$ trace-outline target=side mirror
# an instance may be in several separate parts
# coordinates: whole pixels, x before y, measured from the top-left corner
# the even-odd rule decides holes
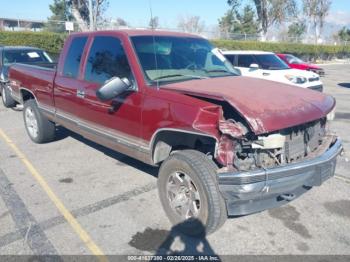
[[[119,79],[121,78],[117,77],[114,77],[107,81],[106,81],[104,85],[99,88],[96,92],[96,95],[99,100],[103,101],[107,101],[112,99],[123,93],[128,90],[131,86],[131,85],[130,81],[126,78]]]
[[[255,70],[259,69],[259,65],[255,63],[252,63],[249,67],[250,69]]]

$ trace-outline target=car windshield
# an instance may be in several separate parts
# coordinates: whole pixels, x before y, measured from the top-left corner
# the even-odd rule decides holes
[[[49,55],[45,52],[41,50],[23,50],[17,49],[19,50],[6,50],[3,55],[3,61],[6,66],[6,64],[17,63],[52,63],[52,60]]]
[[[255,55],[255,57],[260,67],[260,68],[268,70],[282,70],[289,69],[289,66],[275,54],[263,54],[259,55]]]
[[[221,53],[218,49],[213,47],[207,40],[199,38],[163,36],[136,36],[131,38],[132,42],[145,75],[150,83],[158,82],[160,84],[170,82],[184,81],[186,80],[218,77],[233,76],[239,75],[239,73]]]
[[[286,55],[285,57],[289,64],[301,64],[305,63],[304,61],[292,55]]]

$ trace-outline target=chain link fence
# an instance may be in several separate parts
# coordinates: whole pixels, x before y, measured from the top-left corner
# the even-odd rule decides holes
[[[55,20],[41,21],[20,19],[0,18],[0,31],[33,31],[38,32],[43,31],[63,33],[64,32],[76,32],[80,31],[81,26],[76,22],[59,21]],[[237,41],[261,41],[262,38],[260,34],[232,33],[221,31],[218,27],[210,30],[204,30],[188,32],[200,35],[208,39],[236,40]],[[277,32],[275,33],[269,33],[266,37],[264,41],[273,42],[294,43],[315,44],[316,42],[314,37],[290,37],[285,33]],[[109,19],[101,22],[97,25],[97,30],[113,30],[129,28],[135,29],[135,27],[130,27],[125,24],[118,24],[118,20]],[[329,36],[318,39],[317,44],[326,45],[350,45],[349,41],[342,41],[336,37]],[[180,32],[186,32],[178,28],[159,28],[155,30],[164,30]],[[147,27],[143,27],[144,29],[149,28]],[[140,27],[136,29],[142,29]]]

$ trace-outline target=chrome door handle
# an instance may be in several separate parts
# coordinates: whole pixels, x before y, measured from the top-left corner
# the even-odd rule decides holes
[[[81,98],[85,98],[85,91],[81,90],[77,90],[77,95],[76,93],[77,97]]]

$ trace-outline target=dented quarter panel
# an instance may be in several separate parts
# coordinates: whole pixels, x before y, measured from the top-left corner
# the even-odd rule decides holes
[[[142,117],[143,135],[143,141],[148,142],[157,130],[166,128],[200,133],[213,137],[218,141],[220,137],[218,126],[218,122],[222,115],[222,108],[205,101],[178,93],[162,89],[163,88],[158,89],[155,87],[148,87],[147,91],[147,95],[144,96]]]
[[[283,129],[319,119],[326,116],[335,107],[335,101],[333,97],[317,92],[275,82],[265,80],[242,77],[223,77],[218,78],[195,80],[171,84],[161,87],[166,89],[188,94],[227,101],[246,119],[250,127],[255,134],[262,134]]]

